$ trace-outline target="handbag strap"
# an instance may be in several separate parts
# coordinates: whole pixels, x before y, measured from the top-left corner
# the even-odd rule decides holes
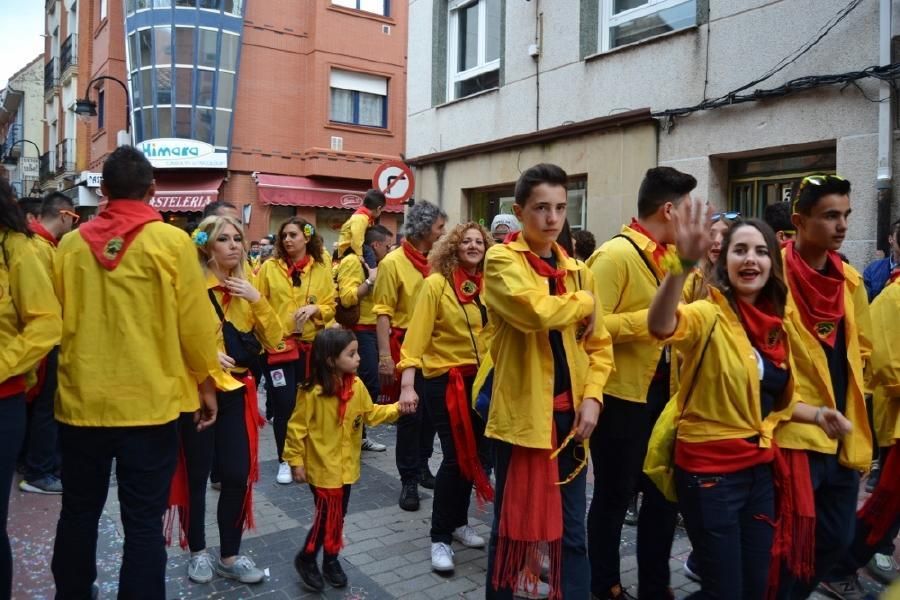
[[[208,294],[211,301],[215,309],[218,316],[223,323],[226,319],[224,313],[215,296],[213,288],[208,288]]]
[[[658,286],[661,284],[660,280],[658,276],[643,251],[639,247],[632,239],[627,236],[623,234],[618,234],[614,236],[613,235],[613,239],[618,238],[622,238],[626,240],[630,243],[641,258],[655,280]]]
[[[681,412],[679,416],[679,423],[684,414],[696,383],[702,363],[719,319],[718,313],[714,321],[702,350],[689,388],[684,400],[684,404]]]

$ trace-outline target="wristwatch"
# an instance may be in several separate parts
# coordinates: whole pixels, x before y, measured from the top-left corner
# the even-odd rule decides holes
[[[365,281],[366,285],[370,287],[371,287],[374,285],[374,281],[373,281],[368,278],[366,278]]]

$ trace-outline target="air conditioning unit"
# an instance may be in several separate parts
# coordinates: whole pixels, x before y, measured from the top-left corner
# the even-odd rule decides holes
[[[330,143],[331,150],[338,151],[343,151],[343,138],[338,136],[332,136],[331,139],[331,145]]]
[[[388,35],[392,34],[391,33],[391,26],[389,25],[384,24],[383,26],[382,24],[382,30],[383,34]]]

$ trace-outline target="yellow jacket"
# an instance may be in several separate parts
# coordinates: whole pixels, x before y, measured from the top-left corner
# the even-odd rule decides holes
[[[839,462],[846,467],[857,470],[867,470],[871,464],[872,440],[864,399],[864,363],[871,355],[871,328],[866,291],[861,276],[852,266],[844,264],[845,281],[844,290],[845,314],[844,320],[849,369],[845,416],[853,423],[853,432],[842,439],[840,445],[814,424],[786,423],[777,430],[776,441],[782,448],[809,450],[829,454],[839,453]],[[804,326],[798,326],[791,346],[795,365],[794,376],[797,393],[810,405],[837,408],[825,353],[816,337]],[[789,290],[787,308],[799,314],[793,295]]]
[[[56,250],[56,247],[49,241],[39,235],[35,234],[31,239],[35,252],[41,263],[45,268],[47,273],[51,275],[53,268],[53,261]]]
[[[376,321],[374,310],[374,290],[370,289],[368,293],[361,299],[357,297],[357,289],[362,285],[366,278],[366,274],[363,268],[361,260],[358,256],[348,256],[341,260],[337,268],[337,284],[339,300],[342,306],[348,308],[360,304],[360,317],[358,323],[362,325],[375,325]]]
[[[367,230],[369,226],[369,217],[364,214],[354,214],[342,224],[339,234],[338,244],[337,248],[339,257],[343,257],[345,252],[349,248],[358,256],[362,256],[365,236]]]
[[[289,422],[283,458],[292,467],[301,466],[305,467],[308,482],[316,487],[335,488],[354,483],[359,479],[362,432],[362,425],[371,427],[383,423],[396,421],[399,415],[397,404],[377,405],[373,403],[362,381],[357,376],[353,383],[353,395],[348,403],[343,423],[338,423],[338,399],[334,396],[324,396],[320,385],[308,390],[300,389],[297,394],[296,406]]]
[[[278,316],[263,295],[255,304],[241,298],[231,296],[227,306],[223,304],[224,293],[219,290],[213,290],[214,295],[228,322],[232,323],[237,330],[246,333],[253,331],[255,335],[263,346],[271,348],[276,347],[284,337],[284,330]],[[226,353],[221,325],[217,331],[217,348],[219,352]],[[210,272],[207,275],[207,290],[212,289],[220,285],[215,275]],[[246,367],[239,367],[228,372],[246,372]]]
[[[319,331],[334,318],[336,294],[330,261],[326,262],[311,260],[301,273],[301,284],[298,288],[293,286],[286,263],[280,259],[273,259],[265,262],[261,268],[255,282],[257,288],[277,313],[286,335],[295,333],[296,323],[294,313],[303,306],[315,304],[319,307],[320,312],[305,323],[300,336],[301,340],[311,342]]]
[[[682,290],[682,302],[689,304],[697,300],[703,299],[708,296],[707,288],[708,282],[702,269],[697,267],[690,272],[685,280],[684,286]]]
[[[385,315],[390,318],[392,327],[407,329],[410,323],[413,304],[420,285],[424,279],[421,274],[406,257],[403,248],[401,247],[389,252],[379,264],[378,274],[375,285],[374,302],[374,311],[377,316]]]
[[[58,420],[71,425],[104,427],[160,425],[176,419],[179,413],[198,409],[197,384],[212,376],[220,390],[238,389],[240,385],[220,369],[216,349],[218,319],[207,295],[195,245],[184,232],[168,224],[153,221],[144,226],[116,268],[108,272],[97,261],[78,231],[63,237],[54,262],[54,285],[64,313],[55,415]]]
[[[481,312],[475,302],[460,304],[452,284],[440,273],[432,273],[420,287],[409,327],[401,348],[401,359],[397,366],[399,371],[410,367],[422,369],[425,377],[432,378],[445,374],[451,367],[478,364],[485,353]]]
[[[876,298],[870,306],[873,337],[873,350],[871,364],[871,384],[874,389],[873,408],[873,417],[879,447],[893,446],[896,440],[900,439],[900,349],[897,344],[900,339],[900,279],[888,285]]]
[[[605,385],[604,392],[621,399],[639,403],[644,403],[664,345],[650,335],[647,323],[648,309],[664,274],[654,267],[653,273],[628,240],[616,237],[602,244],[588,260],[587,264],[593,274],[596,298],[599,303],[598,312],[602,309],[604,324],[612,339],[615,358],[615,369]],[[653,264],[651,255],[657,244],[647,237],[627,226],[623,226],[621,232],[639,247],[648,261]]]
[[[574,404],[577,410],[585,396],[602,402],[603,387],[613,367],[612,341],[602,321],[598,318],[592,335],[582,340],[576,340],[576,331],[580,323],[594,312],[593,277],[589,269],[568,257],[554,244],[559,267],[567,271],[565,295],[550,296],[547,279],[537,274],[527,261],[524,253],[530,251],[522,236],[513,242],[491,246],[485,258],[484,298],[493,332],[490,344],[490,354],[494,364],[494,380],[486,436],[520,446],[545,449],[551,448],[554,365],[548,337],[551,328],[561,331],[571,379]]]
[[[33,244],[25,235],[0,228],[0,312],[0,384],[13,376],[23,375],[37,365],[60,340],[62,324],[60,306],[54,294],[50,276],[42,265]]]
[[[677,396],[677,414],[685,413],[678,426],[678,439],[691,443],[735,439],[742,439],[759,436],[759,446],[763,448],[771,447],[774,429],[783,421],[791,418],[793,406],[800,398],[794,391],[793,377],[789,380],[783,401],[763,420],[761,412],[759,367],[752,345],[739,319],[724,296],[716,288],[710,288],[708,299],[680,305],[678,309],[678,324],[675,331],[666,341],[683,354],[686,360],[681,367],[682,379]],[[791,350],[791,332],[799,322],[799,315],[787,309],[784,321],[784,328]],[[792,355],[789,351],[788,367],[793,371]],[[700,364],[702,351],[709,338],[709,344]],[[718,317],[718,322],[710,339],[710,332]]]

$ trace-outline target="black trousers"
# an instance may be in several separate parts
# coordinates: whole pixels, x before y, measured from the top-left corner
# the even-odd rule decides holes
[[[447,374],[424,380],[424,401],[441,444],[443,459],[437,473],[434,493],[431,529],[430,533],[432,542],[451,543],[453,530],[468,524],[468,513],[473,485],[473,482],[464,480],[461,475],[446,400],[446,394],[449,377]],[[483,445],[484,423],[474,410],[470,409],[469,414],[475,439],[476,447],[480,449]],[[471,389],[475,377],[464,377],[467,394],[467,402],[471,407]]]
[[[62,481],[64,489],[51,566],[59,599],[84,600],[91,598],[91,586],[97,576],[96,559],[98,524],[108,494],[112,463],[115,458],[118,493],[125,536],[123,556],[118,585],[119,597],[133,599],[165,599],[165,571],[167,558],[163,533],[163,517],[167,508],[169,489],[176,463],[178,439],[176,420],[162,425],[139,427],[83,427],[60,424],[60,438],[63,458]]]
[[[642,468],[652,428],[669,398],[667,378],[661,377],[650,385],[646,404],[627,401],[608,395],[604,395],[604,409],[591,439],[590,447],[595,479],[594,495],[588,513],[588,543],[591,568],[591,589],[594,594],[603,595],[620,582],[620,543],[623,524],[628,505],[636,490],[644,493],[638,523],[637,557],[639,577],[639,597],[644,599],[667,598],[670,579],[669,559],[677,520],[677,505],[669,502],[643,473]]]
[[[243,508],[250,466],[250,454],[244,414],[244,389],[229,392],[218,392],[218,413],[216,422],[212,427],[200,432],[196,431],[192,413],[183,413],[179,421],[180,436],[187,469],[190,496],[188,538],[190,550],[196,552],[206,549],[205,526],[207,480],[214,463],[221,485],[217,510],[217,518],[222,558],[239,555],[243,529]]]
[[[850,548],[854,540],[856,520],[855,516],[859,484],[859,473],[838,464],[838,456],[808,451],[809,468],[815,497],[816,517],[815,550],[815,571],[812,580],[808,582],[797,580],[783,568],[777,597],[781,600],[787,599],[796,600],[808,598],[821,580],[826,576]]]
[[[24,451],[25,480],[31,482],[55,474],[59,467],[58,436],[58,427],[54,415],[54,399],[57,387],[57,374],[59,347],[55,347],[47,356],[46,373],[41,391],[28,407],[28,426],[27,441]]]
[[[320,550],[324,545],[327,527],[326,526],[328,515],[321,505],[317,504],[313,522],[305,540],[301,553],[306,558],[315,558]],[[345,484],[342,490],[342,521],[346,516],[348,508],[351,489],[351,485]],[[326,552],[324,557],[326,561],[336,558],[337,554],[331,555]],[[315,501],[316,496],[316,487],[311,484],[309,486]],[[314,550],[311,552],[306,552],[311,546]]]
[[[12,555],[7,531],[8,511],[11,487],[15,471],[16,462],[25,433],[26,423],[26,404],[24,393],[0,399],[0,522],[2,522],[2,535],[0,535],[0,598],[11,598],[13,567]]]
[[[435,431],[425,402],[419,402],[415,413],[408,415],[401,415],[397,421],[396,464],[402,482],[417,480],[421,471],[427,467],[428,459],[432,456]],[[415,391],[420,398],[424,398],[424,378],[421,371],[416,371],[415,382]]]
[[[282,459],[288,424],[294,409],[296,401],[297,387],[306,377],[306,354],[301,351],[299,359],[286,363],[273,365],[267,362],[265,368],[266,379],[267,401],[272,410],[273,422],[273,429],[279,462]]]

